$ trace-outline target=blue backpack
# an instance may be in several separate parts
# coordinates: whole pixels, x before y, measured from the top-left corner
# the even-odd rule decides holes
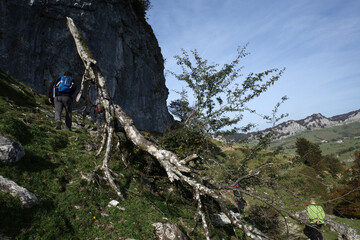
[[[71,92],[72,90],[73,85],[74,83],[71,77],[67,76],[62,76],[60,80],[57,84],[56,86],[57,86],[59,94],[61,92]]]

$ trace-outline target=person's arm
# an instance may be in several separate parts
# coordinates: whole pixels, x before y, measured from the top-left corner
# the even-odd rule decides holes
[[[57,79],[55,79],[51,82],[48,93],[49,102],[52,103],[52,100],[51,100],[53,97],[54,86],[59,79],[60,81],[60,77]]]
[[[322,207],[320,206],[318,206],[318,211],[319,209],[318,216],[319,221],[316,223],[320,224],[324,222],[325,214],[325,213]]]
[[[71,95],[75,94],[77,89],[77,82],[74,80],[73,79],[72,92],[71,90]]]
[[[52,100],[51,100],[53,97],[53,87],[55,83],[55,80],[53,80],[50,85],[49,88],[48,93],[48,97],[49,103],[52,103]]]

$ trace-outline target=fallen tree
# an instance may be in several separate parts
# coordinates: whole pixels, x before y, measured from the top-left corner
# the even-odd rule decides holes
[[[252,225],[247,223],[228,208],[220,191],[226,190],[228,191],[235,190],[234,186],[243,181],[250,178],[255,178],[265,169],[272,166],[271,162],[262,166],[242,176],[238,177],[236,181],[227,185],[209,186],[205,184],[201,176],[192,169],[187,166],[188,162],[197,157],[195,154],[183,159],[179,159],[175,153],[164,149],[152,142],[146,139],[138,130],[135,126],[132,118],[127,115],[121,107],[113,102],[108,91],[105,80],[100,68],[91,53],[84,39],[78,30],[72,19],[68,17],[67,23],[75,43],[79,55],[82,60],[85,67],[85,71],[82,78],[80,91],[75,101],[79,101],[83,94],[85,86],[87,82],[94,86],[100,103],[104,106],[105,116],[105,124],[102,142],[97,154],[98,155],[105,151],[101,169],[109,184],[121,200],[124,200],[124,196],[118,186],[115,184],[112,172],[109,168],[110,155],[112,151],[113,142],[117,120],[121,124],[129,140],[137,147],[154,157],[165,170],[168,178],[170,182],[179,181],[191,188],[194,198],[197,203],[197,209],[194,218],[195,222],[200,220],[203,226],[206,239],[210,239],[208,224],[204,209],[204,202],[205,197],[211,198],[217,203],[221,210],[230,221],[232,225],[242,230],[249,238],[257,240],[271,239]],[[306,223],[292,214],[286,207],[280,208],[271,201],[248,190],[236,188],[236,190],[253,198],[269,206],[279,213],[283,218],[290,217],[299,223],[306,224]],[[121,144],[118,137],[119,144]]]
[[[196,220],[200,215],[204,227],[207,239],[210,239],[202,206],[202,200],[201,196],[208,196],[214,199],[219,205],[221,209],[231,221],[233,225],[241,229],[246,235],[252,239],[270,239],[252,226],[241,222],[226,206],[223,199],[214,189],[210,189],[190,174],[191,169],[185,166],[186,161],[178,158],[175,153],[168,151],[157,146],[153,143],[147,140],[138,130],[135,126],[132,119],[124,112],[122,108],[113,102],[108,91],[104,77],[96,61],[92,55],[82,36],[71,18],[67,17],[67,23],[75,42],[78,53],[83,62],[85,67],[85,71],[82,79],[80,91],[75,101],[79,101],[83,93],[86,81],[92,83],[95,87],[99,100],[104,107],[106,123],[105,124],[104,136],[98,155],[105,149],[105,154],[101,168],[107,180],[121,200],[125,200],[120,190],[116,185],[109,169],[108,165],[110,158],[115,125],[118,119],[124,129],[127,136],[137,147],[153,156],[165,170],[170,181],[172,182],[176,180],[181,181],[192,187],[196,201],[199,203],[195,217]],[[226,187],[233,189],[230,185]]]

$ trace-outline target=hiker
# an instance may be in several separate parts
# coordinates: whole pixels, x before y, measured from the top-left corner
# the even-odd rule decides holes
[[[304,234],[309,238],[312,240],[322,240],[323,238],[321,233],[319,230],[322,226],[324,223],[325,213],[323,209],[320,205],[317,205],[315,200],[316,199],[312,198],[310,200],[310,204],[311,205],[307,206],[307,211],[310,222],[310,226],[306,225],[304,230]]]
[[[106,121],[105,120],[105,114],[104,107],[100,102],[98,98],[93,106],[94,108],[94,113],[96,117],[96,124],[98,132],[99,132],[102,122]]]
[[[51,83],[49,90],[49,95],[48,93],[50,103],[54,103],[55,109],[55,119],[56,129],[59,130],[61,129],[61,114],[64,107],[66,111],[65,124],[65,129],[71,131],[72,121],[72,103],[73,101],[72,96],[76,90],[76,85],[72,78],[72,72],[65,72],[64,75],[58,78]]]
[[[236,203],[239,211],[243,211],[247,203],[246,202],[243,198],[242,193],[239,191],[234,189],[232,192],[235,198]],[[239,186],[237,185],[235,185],[234,188],[239,188]]]

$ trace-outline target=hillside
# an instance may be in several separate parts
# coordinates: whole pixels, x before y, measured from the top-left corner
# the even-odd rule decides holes
[[[243,139],[250,139],[254,138],[258,134],[265,134],[272,131],[275,139],[281,139],[289,137],[304,131],[309,131],[327,128],[331,128],[337,126],[341,126],[356,122],[360,122],[360,110],[356,110],[351,112],[327,118],[320,113],[314,114],[303,119],[297,120],[290,120],[277,125],[275,127],[266,129],[261,131],[244,134],[234,134],[226,137],[227,140],[232,141],[237,141]]]
[[[360,110],[356,110],[348,113],[327,118],[320,114],[315,114],[303,119],[295,121],[291,120],[278,125],[271,129],[266,129],[262,131],[245,134],[234,134],[226,137],[226,141],[237,141],[247,139],[253,139],[257,134],[262,133],[264,134],[274,130],[274,139],[270,146],[269,150],[274,150],[280,147],[288,154],[293,155],[295,154],[295,143],[297,138],[304,138],[314,143],[319,144],[324,155],[329,155],[337,157],[340,161],[351,162],[355,151],[360,149]]]
[[[204,230],[194,219],[197,206],[194,202],[192,194],[178,182],[171,183],[160,165],[151,157],[126,141],[126,137],[119,128],[117,134],[125,143],[120,150],[113,151],[110,166],[116,177],[116,183],[124,194],[125,199],[116,206],[109,205],[112,200],[120,200],[104,179],[101,171],[102,157],[96,157],[96,150],[99,142],[91,120],[74,113],[74,128],[72,132],[55,130],[53,120],[53,107],[46,104],[46,97],[9,77],[0,69],[0,133],[21,143],[25,150],[25,156],[17,163],[10,165],[0,164],[0,175],[10,179],[34,193],[39,199],[38,205],[31,208],[22,208],[19,200],[5,193],[0,192],[0,216],[4,216],[0,222],[0,238],[5,237],[15,239],[157,239],[153,223],[175,222],[192,239],[205,239]],[[274,166],[261,176],[265,182],[247,180],[243,183],[249,191],[278,202],[292,212],[298,212],[306,206],[309,196],[315,196],[325,203],[331,192],[331,185],[337,184],[337,180],[328,174],[317,176],[313,169],[298,163],[289,163],[287,158],[267,152],[263,152],[248,164],[248,168],[254,169],[272,160]],[[211,184],[215,181],[224,182],[234,173],[225,171],[240,168],[244,161],[246,154],[243,146],[217,142],[216,155],[217,162],[213,163],[209,161],[197,162],[199,171]],[[244,196],[247,204],[243,220],[279,239],[289,239],[284,236],[283,218],[249,196]],[[243,236],[241,231],[235,230],[229,225],[209,225],[211,239],[239,239]],[[206,213],[213,217],[220,209],[211,199],[205,199]],[[298,239],[304,239],[302,232],[303,227],[288,219],[291,224],[291,234]],[[222,191],[227,205],[237,212],[231,191]],[[354,229],[359,229],[360,221],[336,217],[336,221],[345,222]],[[325,226],[325,236],[330,240],[336,239],[338,235]],[[172,140],[184,136],[182,131],[174,133]],[[185,151],[186,146],[176,147],[180,154]],[[331,213],[331,204],[326,204],[326,211]],[[145,132],[147,137],[160,141],[150,134]],[[211,168],[205,167],[211,163]]]
[[[295,154],[295,143],[297,138],[304,138],[314,143],[319,144],[322,151],[324,155],[332,155],[338,158],[339,160],[347,162],[351,162],[353,155],[356,150],[360,151],[360,122],[353,122],[347,124],[325,128],[319,129],[302,131],[286,138],[279,139],[274,141],[271,145],[270,149],[274,150],[278,147],[282,147],[286,153]]]
[[[125,171],[120,170],[118,153],[113,153],[113,161],[110,166],[122,176],[117,182],[122,188],[127,199],[117,207],[108,207],[110,201],[118,198],[111,188],[107,185],[98,169],[101,165],[101,158],[95,156],[98,141],[89,134],[94,126],[87,118],[84,127],[80,127],[81,119],[80,115],[75,116],[74,132],[55,130],[53,122],[53,107],[45,104],[46,98],[23,84],[17,82],[0,71],[0,134],[10,137],[21,143],[24,147],[26,155],[17,163],[13,165],[0,165],[0,175],[10,179],[34,193],[39,198],[39,204],[31,209],[22,208],[19,200],[4,193],[0,193],[0,215],[3,219],[0,223],[0,237],[5,236],[17,239],[155,239],[154,228],[151,224],[162,221],[166,218],[173,222],[181,221],[186,225],[195,210],[191,205],[183,205],[177,197],[169,195],[167,191],[161,195],[152,193],[140,170],[147,169],[141,152],[131,154],[132,159],[141,158]],[[158,186],[167,189],[171,186],[166,181],[159,180]]]

